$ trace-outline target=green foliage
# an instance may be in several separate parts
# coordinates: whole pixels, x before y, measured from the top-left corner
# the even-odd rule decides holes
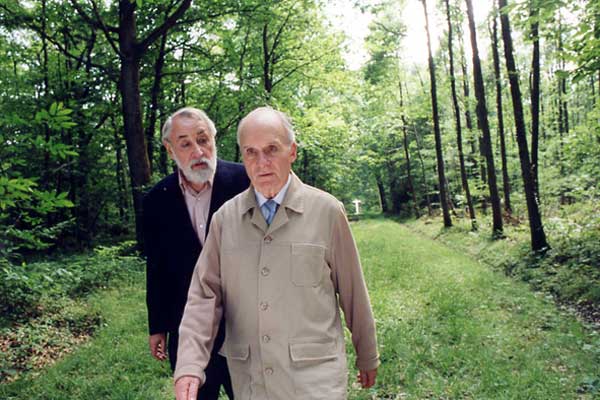
[[[96,248],[93,253],[84,255],[67,257],[54,261],[49,261],[18,265],[13,265],[2,259],[0,274],[0,319],[5,322],[24,321],[43,313],[48,303],[64,297],[79,298],[101,288],[107,287],[115,280],[128,278],[133,271],[138,271],[143,267],[138,257],[125,255],[124,251],[132,246],[132,242],[125,242],[118,246]]]
[[[68,218],[56,218],[58,213],[75,205],[67,198],[68,193],[46,188],[46,183],[38,184],[48,172],[42,172],[40,176],[27,164],[33,160],[28,157],[30,153],[40,152],[50,162],[64,162],[67,158],[78,156],[73,147],[62,143],[49,136],[45,137],[41,134],[24,136],[17,133],[21,128],[33,131],[46,129],[53,130],[62,130],[71,128],[75,125],[70,116],[72,110],[64,107],[62,103],[53,103],[46,109],[39,110],[32,122],[10,117],[0,121],[8,125],[15,124],[11,132],[0,133],[0,138],[10,143],[14,141],[17,145],[0,151],[5,157],[0,169],[0,257],[15,258],[19,252],[45,249],[52,245],[61,232],[72,223]]]

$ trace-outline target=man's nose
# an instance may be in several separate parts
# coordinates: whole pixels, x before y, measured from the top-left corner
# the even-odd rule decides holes
[[[258,162],[260,165],[264,165],[270,163],[271,159],[265,152],[261,151],[259,151],[258,154]]]
[[[193,146],[192,151],[192,157],[194,158],[198,158],[204,155],[204,151],[202,147],[198,144],[197,143],[193,143],[192,146]]]

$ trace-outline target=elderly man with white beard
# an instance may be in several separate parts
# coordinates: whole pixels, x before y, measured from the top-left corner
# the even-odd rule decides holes
[[[149,331],[149,344],[151,355],[159,361],[169,359],[173,371],[175,369],[178,343],[178,331],[185,304],[193,270],[205,240],[213,213],[226,201],[249,187],[249,180],[242,165],[217,159],[217,151],[215,142],[216,130],[214,124],[203,111],[189,106],[177,111],[168,118],[162,129],[162,141],[170,158],[177,164],[177,171],[163,179],[152,188],[144,198],[144,234],[147,263],[147,300]],[[230,399],[233,399],[230,377],[225,359],[217,353],[225,335],[222,322],[217,335],[217,342],[207,370],[207,385],[198,393],[201,399],[218,399],[220,388],[224,388]]]

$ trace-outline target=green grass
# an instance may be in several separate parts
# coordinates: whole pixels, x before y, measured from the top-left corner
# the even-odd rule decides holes
[[[90,307],[100,310],[104,317],[105,324],[99,330],[94,338],[54,365],[20,379],[14,382],[0,386],[0,399],[10,400],[15,399],[57,400],[72,399],[172,399],[172,384],[168,364],[156,362],[150,357],[147,342],[145,296],[142,273],[137,283],[122,286],[117,290],[102,291],[90,297]]]
[[[349,399],[591,399],[600,397],[600,336],[584,327],[572,317],[558,311],[551,300],[532,292],[526,284],[517,282],[457,251],[413,232],[396,222],[381,219],[360,221],[353,225],[377,322],[379,343],[382,363],[375,388],[363,391],[351,384]],[[116,290],[104,291],[92,296],[90,306],[100,311],[105,322],[93,339],[54,365],[34,374],[28,374],[14,382],[0,386],[0,399],[173,399],[169,365],[156,363],[148,354],[143,274],[138,281]],[[355,360],[349,344],[350,364]],[[350,383],[354,381],[355,371],[351,371]]]
[[[382,362],[377,387],[365,392],[352,387],[350,399],[589,399],[600,396],[600,338],[596,333],[584,329],[573,317],[559,313],[551,301],[530,291],[526,284],[516,282],[454,250],[411,232],[400,224],[380,219],[359,222],[354,228],[377,321],[379,342]]]

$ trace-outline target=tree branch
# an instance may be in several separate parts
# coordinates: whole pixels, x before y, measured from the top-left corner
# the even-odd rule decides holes
[[[137,51],[139,55],[144,54],[150,45],[160,37],[167,31],[176,24],[177,20],[182,17],[187,10],[191,4],[191,0],[183,0],[180,5],[173,14],[169,17],[159,26],[150,33],[149,33],[147,37],[140,42],[137,47]]]
[[[99,29],[103,32],[106,39],[109,44],[118,56],[121,56],[121,54],[118,47],[110,35],[111,31],[114,32],[118,32],[118,29],[114,27],[108,27],[103,21],[99,13],[96,5],[94,1],[91,1],[93,10],[95,15],[96,19],[94,19],[87,14],[81,7],[79,3],[75,0],[70,0],[70,2],[77,13],[84,21],[93,28]]]

